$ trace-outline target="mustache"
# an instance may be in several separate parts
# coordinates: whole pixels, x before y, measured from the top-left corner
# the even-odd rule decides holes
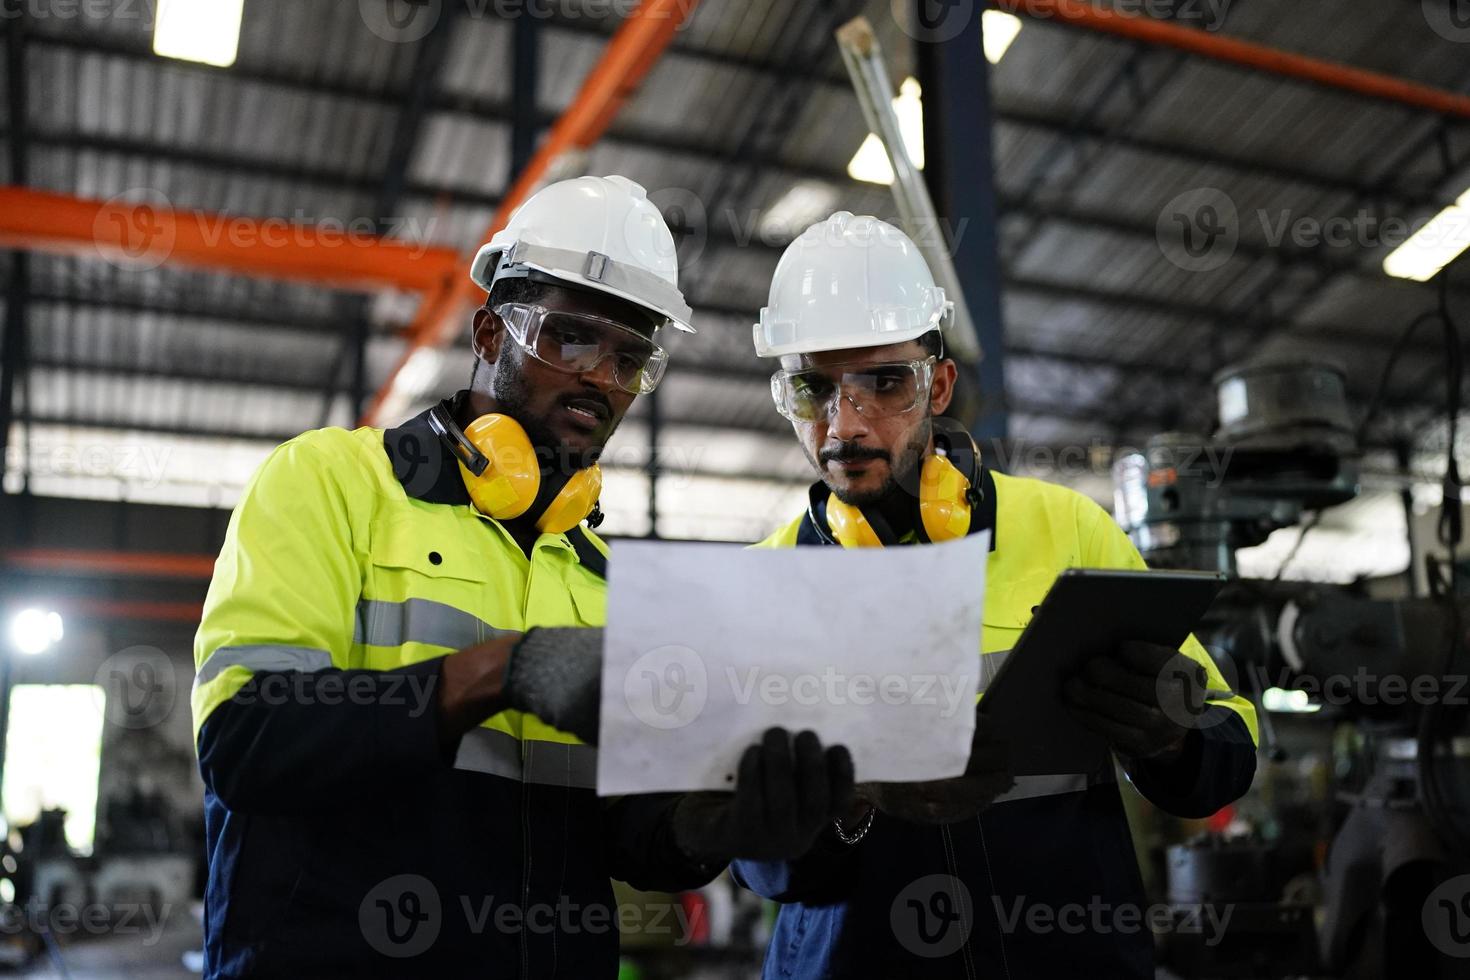
[[[841,443],[837,447],[823,450],[818,455],[819,461],[824,465],[831,462],[853,462],[863,460],[880,460],[891,462],[891,454],[886,450],[876,447],[867,446],[857,443]]]

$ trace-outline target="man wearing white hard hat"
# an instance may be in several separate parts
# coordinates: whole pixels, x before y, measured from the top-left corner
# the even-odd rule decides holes
[[[953,396],[958,368],[944,353],[943,335],[953,308],[912,241],[898,229],[873,217],[840,212],[806,230],[781,258],[753,336],[758,356],[780,359],[770,389],[819,477],[810,490],[808,508],[763,542],[763,546],[887,547],[947,540],[990,531],[981,655],[990,678],[1058,574],[1069,566],[1143,569],[1143,560],[1106,511],[1067,488],[992,472],[964,427],[942,416]],[[960,778],[928,783],[859,784],[855,802],[800,859],[735,862],[735,876],[754,891],[783,903],[764,967],[768,978],[965,977],[1154,977],[1140,874],[1113,770],[1012,779],[1007,748],[979,714],[969,770]],[[1188,725],[1188,705],[1161,702],[1213,694],[1227,687],[1207,654],[1192,637],[1181,650],[1131,643],[1068,682],[1065,693],[1081,720],[1105,736],[1134,786],[1162,810],[1183,816],[1208,816],[1246,792],[1255,769],[1255,717],[1250,703],[1236,696],[1204,701],[1210,725]],[[1187,678],[1193,692],[1156,683],[1167,669]]]
[[[601,479],[595,460],[636,396],[654,389],[668,363],[658,332],[691,329],[668,228],[639,185],[617,176],[577,178],[548,186],[525,203],[474,259],[471,277],[488,295],[472,323],[473,370],[468,388],[396,428],[310,431],[278,448],[256,474],[232,516],[196,639],[192,706],[205,798],[209,867],[205,920],[205,974],[210,977],[615,977],[620,921],[609,878],[666,891],[705,884],[734,856],[779,857],[801,853],[850,796],[852,773],[846,751],[776,729],[747,753],[735,793],[598,800],[594,788],[607,551],[594,532]]]

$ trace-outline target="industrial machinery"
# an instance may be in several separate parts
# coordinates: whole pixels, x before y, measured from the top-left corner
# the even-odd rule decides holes
[[[1350,732],[1332,761],[1336,808],[1328,817],[1335,836],[1312,897],[1288,893],[1288,875],[1311,861],[1299,828],[1277,820],[1274,839],[1208,837],[1171,848],[1167,859],[1169,901],[1182,910],[1198,902],[1230,904],[1235,914],[1226,940],[1208,948],[1176,930],[1165,944],[1165,960],[1176,973],[1190,977],[1381,976],[1445,977],[1466,975],[1470,948],[1470,740],[1463,736],[1469,667],[1465,631],[1470,605],[1445,562],[1430,558],[1431,595],[1375,599],[1362,587],[1240,578],[1234,552],[1358,495],[1360,457],[1341,370],[1318,362],[1280,361],[1227,369],[1215,377],[1219,426],[1212,439],[1178,432],[1160,436],[1114,465],[1116,517],[1152,566],[1222,571],[1234,575],[1198,632],[1231,686],[1257,703],[1264,761],[1280,763],[1288,758],[1268,708],[1286,698],[1313,711],[1312,720]]]

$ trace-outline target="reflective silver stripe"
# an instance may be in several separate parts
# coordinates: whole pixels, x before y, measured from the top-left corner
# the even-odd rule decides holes
[[[363,599],[359,601],[356,612],[353,638],[355,643],[375,646],[394,647],[413,642],[459,650],[505,633],[468,612],[446,604],[421,598],[413,598],[402,602]]]
[[[538,740],[519,740],[504,731],[480,727],[469,732],[461,740],[454,763],[455,768],[539,784],[591,789],[596,786],[596,749],[592,746],[561,743]]]
[[[321,649],[275,645],[249,645],[217,648],[198,669],[194,683],[196,687],[209,682],[229,666],[243,666],[253,671],[280,671],[291,670],[309,672],[327,669],[333,666],[330,652]]]
[[[1087,791],[1091,786],[1114,781],[1112,769],[1104,772],[1092,775],[1082,774],[1037,775],[1016,777],[1016,784],[1011,790],[995,799],[994,803],[1000,803]]]
[[[460,742],[454,762],[454,768],[484,773],[520,780],[522,775],[521,742],[509,734],[500,730],[477,727],[464,735]]]
[[[994,680],[1010,655],[1010,650],[983,653],[980,659],[981,667],[978,691],[984,692]]]

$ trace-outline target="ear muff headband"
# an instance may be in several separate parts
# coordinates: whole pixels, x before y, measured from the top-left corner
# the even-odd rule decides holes
[[[523,427],[515,419],[503,414],[483,415],[461,431],[446,406],[442,403],[430,411],[429,424],[458,461],[462,479],[477,511],[501,521],[521,517],[535,502],[541,487],[541,463]],[[537,519],[536,528],[544,533],[564,533],[585,519],[601,523],[597,505],[603,483],[600,468],[595,464],[574,474]]]

